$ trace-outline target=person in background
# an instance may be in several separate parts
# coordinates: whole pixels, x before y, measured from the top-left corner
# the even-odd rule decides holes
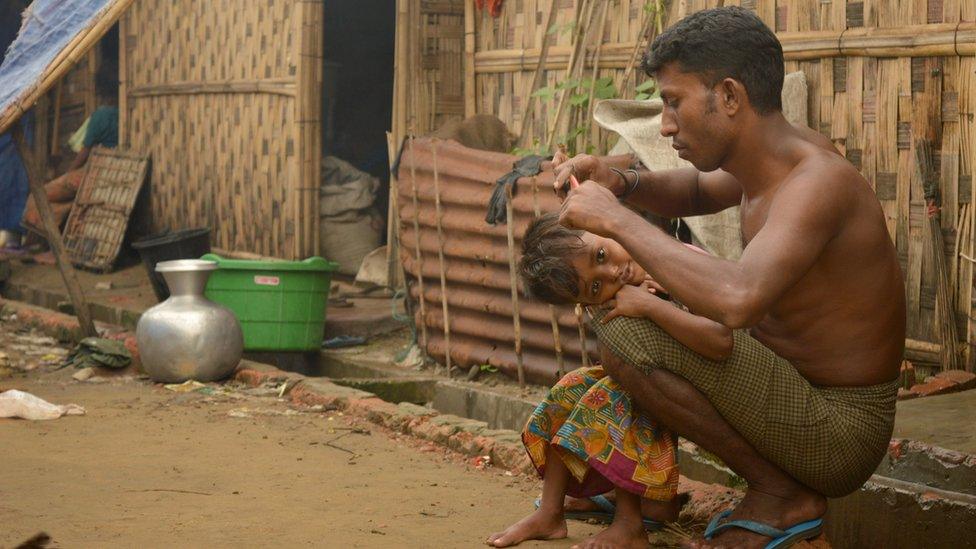
[[[46,194],[51,206],[56,223],[60,226],[67,217],[84,176],[85,168],[91,152],[95,146],[114,148],[118,145],[118,119],[119,115],[117,103],[118,86],[117,71],[112,65],[103,65],[96,76],[96,93],[99,106],[88,119],[82,147],[70,164],[66,173],[56,178],[45,185]],[[45,235],[37,207],[32,197],[27,200],[21,225],[41,236]]]

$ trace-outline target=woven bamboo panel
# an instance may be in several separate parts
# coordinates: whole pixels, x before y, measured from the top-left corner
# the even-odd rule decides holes
[[[164,3],[136,2],[126,14],[121,27],[122,100],[120,120],[122,140],[128,148],[152,155],[151,204],[155,230],[210,226],[214,247],[286,258],[299,258],[317,254],[317,204],[319,145],[317,94],[321,84],[321,3],[283,0],[261,2],[172,0]]]
[[[753,10],[777,33],[784,45],[787,71],[803,70],[809,86],[808,124],[830,138],[876,189],[904,270],[908,305],[908,338],[939,343],[935,315],[935,258],[924,232],[925,198],[911,194],[913,178],[917,178],[913,144],[920,137],[932,141],[939,173],[945,258],[951,278],[960,336],[976,344],[973,297],[973,242],[973,158],[976,145],[976,60],[973,43],[976,3],[965,0],[736,0],[721,2]],[[475,30],[476,111],[495,114],[517,131],[524,126],[522,115],[534,73],[551,1],[558,2],[554,27],[559,30],[573,20],[582,0],[526,0],[505,3],[500,18],[477,11]],[[621,85],[634,45],[643,36],[642,0],[609,0],[609,15],[600,35],[601,63],[593,70],[597,40],[588,43],[584,75],[611,76],[618,83],[619,97],[634,97],[633,86],[645,78],[639,71]],[[543,70],[543,86],[553,86],[564,79],[572,32],[558,32],[553,35],[549,59]],[[529,116],[534,118],[531,137],[545,141],[557,102],[541,100]],[[718,0],[671,1],[667,21],[676,21],[687,14],[719,4]],[[907,44],[912,37],[929,37],[940,45],[886,48],[871,36],[885,31]],[[606,152],[616,138],[591,127],[596,152]],[[853,36],[862,37],[858,46],[842,47]]]
[[[86,164],[86,172],[81,186],[75,199],[64,230],[64,244],[70,259],[75,265],[103,272],[111,271],[119,254],[129,223],[130,217],[147,174],[148,157],[111,149],[96,147],[92,152]]]
[[[397,41],[393,132],[398,144],[406,134],[424,135],[440,127],[450,120],[464,118],[464,2],[460,0],[398,0]]]

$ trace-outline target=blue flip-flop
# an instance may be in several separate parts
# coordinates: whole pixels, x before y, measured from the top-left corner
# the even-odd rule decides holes
[[[615,512],[615,505],[609,499],[602,495],[598,495],[587,498],[599,507],[601,511],[566,511],[564,514],[565,518],[575,520],[587,521],[591,520],[603,523],[612,523]],[[650,532],[659,530],[663,528],[663,524],[657,521],[643,517],[643,522],[645,530]],[[535,508],[540,507],[541,501],[538,497],[534,502]]]
[[[820,518],[808,521],[802,522],[784,530],[779,529],[762,523],[750,520],[731,520],[723,522],[732,512],[731,508],[714,516],[705,530],[704,536],[706,540],[711,540],[717,533],[733,528],[741,528],[773,539],[766,545],[764,549],[782,549],[790,546],[797,542],[814,538],[820,534],[823,528],[823,520]]]

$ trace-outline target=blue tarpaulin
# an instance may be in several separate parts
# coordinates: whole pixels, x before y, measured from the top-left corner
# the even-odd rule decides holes
[[[23,110],[33,106],[21,104],[41,82],[46,74],[55,67],[49,67],[58,55],[75,37],[89,29],[116,0],[34,0],[24,13],[24,19],[18,36],[8,49],[0,69],[0,115],[7,121],[11,110]]]
[[[29,190],[25,169],[10,135],[0,133],[0,230],[20,231],[20,222]],[[0,64],[2,64],[7,49],[16,37],[20,25],[23,6],[16,2],[0,3]],[[28,140],[30,138],[30,125],[25,123]],[[29,114],[21,120],[29,123]]]
[[[0,135],[0,230],[7,230],[17,232],[22,232],[20,223],[29,192],[28,182],[26,172],[11,136],[7,133]],[[31,135],[30,115],[25,115],[22,120],[25,124],[25,136],[30,143]]]

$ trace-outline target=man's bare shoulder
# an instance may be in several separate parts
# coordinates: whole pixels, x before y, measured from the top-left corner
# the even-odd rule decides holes
[[[795,124],[791,124],[794,131],[801,138],[811,144],[839,156],[843,156],[840,152],[828,138],[822,134],[804,125]]]
[[[811,147],[806,151],[780,187],[777,198],[802,198],[820,204],[831,204],[848,201],[861,194],[870,190],[870,186],[850,162],[840,155],[825,149]]]

